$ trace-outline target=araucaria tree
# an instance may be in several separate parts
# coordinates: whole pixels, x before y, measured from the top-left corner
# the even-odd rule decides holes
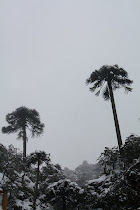
[[[18,136],[17,139],[22,139],[23,141],[23,159],[26,158],[26,151],[27,133],[27,129],[30,130],[31,134],[32,137],[39,136],[43,133],[44,125],[45,124],[41,123],[39,113],[34,109],[29,109],[23,106],[18,108],[14,111],[13,112],[6,115],[6,120],[9,125],[6,127],[2,127],[2,132],[7,134],[14,133],[18,132]]]
[[[120,88],[124,88],[126,93],[133,90],[132,89],[130,86],[133,82],[133,81],[128,78],[128,74],[123,68],[119,68],[119,66],[117,65],[112,66],[104,65],[99,70],[95,70],[95,71],[91,73],[90,78],[86,80],[86,84],[94,84],[92,85],[94,86],[90,87],[90,91],[94,92],[97,88],[97,91],[95,95],[97,96],[99,95],[102,88],[103,88],[103,96],[104,100],[111,100],[112,109],[113,113],[115,126],[116,130],[117,137],[119,149],[121,149],[122,143],[122,141],[120,129],[117,115],[114,97],[113,91]]]

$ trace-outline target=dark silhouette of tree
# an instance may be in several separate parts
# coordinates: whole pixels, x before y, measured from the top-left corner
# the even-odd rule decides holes
[[[127,136],[125,143],[123,147],[124,157],[124,159],[126,167],[130,167],[140,156],[140,137],[133,134],[131,134],[128,138]]]
[[[50,155],[45,153],[44,151],[35,151],[35,153],[32,153],[28,159],[27,164],[37,164],[36,179],[35,187],[34,190],[33,205],[33,209],[35,210],[36,208],[36,202],[38,191],[39,178],[40,172],[40,166],[44,161],[48,166],[50,159]]]
[[[39,136],[43,133],[44,125],[45,124],[41,123],[39,113],[34,109],[29,109],[23,106],[18,108],[14,111],[13,112],[6,115],[6,120],[9,125],[6,127],[2,127],[2,133],[11,134],[9,133],[14,133],[18,132],[18,136],[17,139],[22,139],[23,141],[23,159],[26,158],[26,149],[27,135],[26,131],[27,129],[30,130],[31,134],[32,137]]]
[[[62,179],[57,182],[52,183],[54,184],[49,185],[46,191],[46,196],[45,198],[47,202],[51,204],[54,208],[55,209],[63,210],[80,209],[78,208],[81,204],[83,207],[85,200],[85,196],[84,189],[80,187],[77,183],[73,182],[68,179]]]
[[[113,91],[120,88],[124,88],[126,93],[133,90],[130,87],[130,86],[133,82],[133,81],[128,79],[128,74],[123,68],[119,68],[119,66],[117,65],[112,66],[104,65],[99,70],[95,70],[86,81],[86,84],[93,84],[93,85],[90,89],[90,91],[94,92],[97,88],[98,89],[95,95],[97,96],[99,95],[102,88],[103,88],[103,96],[104,100],[109,100],[110,98],[111,102],[114,119],[116,131],[118,142],[119,149],[121,149],[122,144],[122,140],[120,130],[117,114],[116,109]]]

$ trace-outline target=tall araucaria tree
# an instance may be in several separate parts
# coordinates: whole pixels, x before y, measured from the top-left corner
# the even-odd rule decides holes
[[[23,141],[23,159],[26,158],[26,151],[27,133],[27,128],[31,133],[31,135],[32,137],[39,136],[43,133],[44,128],[44,124],[42,122],[41,124],[39,113],[34,109],[29,109],[23,106],[18,108],[14,111],[13,112],[6,115],[6,120],[9,125],[6,127],[2,127],[2,133],[10,134],[11,133],[18,133],[17,139],[22,139]]]
[[[111,100],[112,109],[113,113],[115,126],[119,149],[121,149],[122,143],[121,133],[120,130],[119,123],[117,115],[114,97],[113,91],[120,88],[124,88],[126,93],[132,91],[132,88],[130,87],[133,82],[133,81],[128,78],[128,73],[122,68],[121,68],[117,65],[112,66],[104,65],[99,70],[95,70],[95,71],[91,73],[90,77],[86,80],[86,84],[94,84],[92,85],[94,86],[90,87],[90,91],[94,92],[97,88],[97,91],[95,95],[97,96],[99,95],[102,88],[103,88],[103,92],[102,90],[104,100]]]

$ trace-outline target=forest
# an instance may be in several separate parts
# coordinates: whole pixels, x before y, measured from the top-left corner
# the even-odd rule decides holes
[[[111,66],[104,65],[99,70],[95,70],[86,81],[87,85],[91,84],[90,91],[96,91],[95,95],[98,97],[101,91],[105,101],[110,101],[115,125],[118,147],[110,148],[106,147],[98,159],[96,164],[89,164],[85,159],[81,165],[79,165],[73,171],[66,167],[62,170],[61,165],[52,163],[51,161],[50,154],[46,154],[46,152],[36,150],[34,153],[26,154],[27,142],[29,140],[28,133],[29,131],[32,137],[39,137],[43,133],[45,125],[41,122],[39,113],[34,109],[30,109],[24,106],[18,108],[14,111],[6,115],[7,126],[2,127],[2,133],[11,135],[13,133],[17,133],[17,139],[21,139],[23,142],[23,153],[19,152],[12,144],[7,148],[2,144],[0,144],[0,189],[8,192],[7,209],[10,210],[89,210],[97,209],[108,210],[136,210],[140,209],[140,137],[134,134],[127,137],[124,144],[123,143],[120,130],[119,121],[117,114],[114,96],[114,91],[122,87],[127,93],[132,91],[131,84],[134,82],[128,78],[128,73],[117,65]]]

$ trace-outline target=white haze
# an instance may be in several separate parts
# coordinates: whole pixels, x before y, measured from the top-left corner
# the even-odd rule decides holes
[[[115,98],[122,136],[124,142],[126,137],[133,133],[140,135],[140,123],[139,119],[140,115],[139,84],[140,71],[139,67],[140,55],[140,0],[122,0],[68,0],[29,0],[8,0],[4,1],[0,0],[0,40],[0,96],[1,102],[0,123],[0,127],[7,125],[5,119],[6,114],[11,112],[20,106],[26,106],[30,108],[35,108],[40,114],[41,120],[45,125],[45,130],[42,138],[32,139],[29,135],[29,140],[27,146],[27,154],[36,150],[43,150],[51,154],[52,161],[68,167],[73,168],[80,164],[84,160],[94,164],[105,146],[110,147],[117,146],[117,142],[110,102],[103,101],[102,96],[96,97],[93,93],[89,92],[89,87],[85,85],[86,79],[90,76],[91,72],[105,64],[112,65],[117,64],[125,69],[129,74],[130,79],[134,80],[133,88],[133,92],[127,95],[121,90],[115,92]],[[0,133],[0,143],[6,146],[12,144],[17,147],[22,151],[22,141],[16,140],[16,134],[6,135]]]

